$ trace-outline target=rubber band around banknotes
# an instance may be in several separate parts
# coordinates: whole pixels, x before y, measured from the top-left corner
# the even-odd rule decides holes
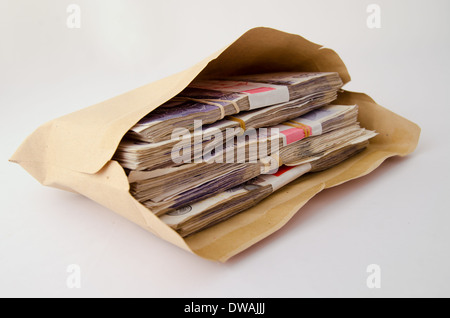
[[[219,120],[223,119],[226,116],[224,106],[217,102],[231,103],[235,109],[236,113],[240,113],[240,109],[238,105],[235,101],[228,100],[212,99],[200,99],[188,97],[179,96],[175,96],[177,97],[172,98],[172,101],[183,101],[187,100],[206,104],[218,107],[220,111],[221,115]]]
[[[287,121],[289,122],[285,122],[281,124],[284,125],[296,128],[302,129],[304,132],[304,134],[305,138],[311,136],[312,134],[312,129],[310,126],[291,120]]]
[[[234,121],[238,123],[239,123],[240,126],[243,131],[246,131],[246,128],[245,121],[239,118],[231,116],[229,116],[225,117],[229,120]]]

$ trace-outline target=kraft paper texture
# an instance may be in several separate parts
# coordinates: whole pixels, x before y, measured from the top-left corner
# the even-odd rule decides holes
[[[421,129],[415,124],[377,104],[368,95],[342,90],[335,104],[359,104],[359,120],[362,127],[375,130],[380,134],[371,141],[369,148],[354,157],[326,171],[305,176],[284,187],[254,207],[204,231],[184,239],[131,196],[126,174],[120,164],[111,159],[123,135],[145,115],[180,92],[195,78],[209,78],[217,76],[286,71],[337,71],[345,83],[351,81],[346,66],[335,52],[295,35],[268,28],[250,29],[233,43],[186,70],[84,109],[53,120],[41,126],[25,140],[10,160],[18,163],[42,184],[79,193],[105,206],[158,236],[184,249],[207,259],[225,261],[279,229],[309,200],[322,190],[368,174],[389,157],[410,154],[417,145]]]

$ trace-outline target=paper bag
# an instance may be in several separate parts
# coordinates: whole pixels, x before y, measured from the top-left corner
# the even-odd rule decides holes
[[[27,138],[10,160],[18,163],[42,184],[79,193],[105,206],[158,236],[186,250],[208,259],[224,261],[274,232],[284,225],[305,203],[322,190],[364,175],[378,167],[386,158],[397,155],[403,156],[412,152],[418,143],[420,128],[415,124],[378,105],[366,94],[343,91],[339,92],[337,103],[359,105],[359,121],[363,127],[375,130],[379,133],[366,150],[354,157],[326,171],[305,176],[284,187],[257,205],[219,224],[184,239],[130,195],[127,177],[119,163],[111,159],[121,139],[128,130],[144,116],[180,92],[196,77],[203,78],[269,72],[292,71],[334,71],[339,73],[345,84],[350,77],[344,64],[335,52],[295,35],[268,28],[256,28],[248,31],[232,44],[184,71],[92,106],[51,121],[43,125]]]

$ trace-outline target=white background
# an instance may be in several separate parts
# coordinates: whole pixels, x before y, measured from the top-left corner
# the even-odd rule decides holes
[[[377,1],[381,8],[381,29],[369,29],[366,24],[368,1],[357,0],[339,1],[233,1],[111,1],[36,1],[0,0],[0,83],[1,135],[0,296],[41,296],[78,297],[82,296],[223,297],[383,297],[450,296],[450,267],[449,150],[450,42],[449,1]],[[7,161],[19,144],[42,123],[184,69],[231,42],[248,29],[257,26],[267,26],[298,34],[337,51],[348,67],[352,80],[345,89],[366,92],[382,105],[422,126],[422,135],[417,151],[407,158],[390,159],[370,175],[321,193],[303,208],[283,229],[223,264],[206,261],[167,243],[99,205],[81,196],[41,186],[20,167]],[[81,29],[68,29],[66,8],[71,2],[81,6]],[[81,289],[69,289],[66,284],[67,266],[77,263],[81,269]],[[381,289],[369,289],[366,285],[368,264],[378,264],[381,268]]]

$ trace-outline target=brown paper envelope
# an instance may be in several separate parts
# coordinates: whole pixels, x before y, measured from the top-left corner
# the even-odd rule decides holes
[[[123,135],[137,122],[148,113],[183,90],[195,77],[206,78],[221,75],[236,75],[267,72],[290,71],[334,71],[339,73],[345,84],[350,77],[344,64],[336,53],[311,42],[299,36],[268,28],[256,28],[248,31],[232,44],[184,71],[81,110],[53,120],[40,127],[24,141],[11,159],[23,167],[42,184],[79,193],[107,207],[149,231],[174,244],[207,259],[224,261],[279,229],[310,199],[322,190],[364,175],[378,167],[386,158],[397,155],[403,156],[412,152],[417,145],[421,129],[417,125],[382,107],[365,94],[343,91],[339,93],[338,104],[358,104],[360,108],[359,119],[363,127],[377,131],[379,135],[373,139],[367,150],[329,170],[303,177],[281,189],[254,207],[204,231],[184,239],[161,221],[130,195],[127,177],[122,167],[111,159]]]

